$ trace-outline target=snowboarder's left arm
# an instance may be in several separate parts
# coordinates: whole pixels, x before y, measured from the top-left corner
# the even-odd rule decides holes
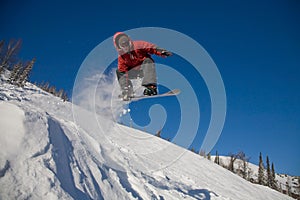
[[[138,49],[142,49],[146,51],[147,53],[152,54],[153,54],[164,57],[172,56],[172,52],[166,50],[157,46],[154,44],[144,41],[139,41],[137,47]]]

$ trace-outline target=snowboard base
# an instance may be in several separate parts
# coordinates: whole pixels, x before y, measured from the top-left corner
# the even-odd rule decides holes
[[[178,89],[174,89],[172,90],[171,90],[167,92],[164,93],[151,96],[147,96],[143,95],[139,96],[136,96],[130,99],[129,101],[136,101],[144,99],[155,98],[165,97],[170,96],[175,96],[179,94],[180,94],[181,91]]]

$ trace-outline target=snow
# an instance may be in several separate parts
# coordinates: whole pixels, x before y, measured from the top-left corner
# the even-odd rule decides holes
[[[1,138],[0,189],[0,199],[154,199],[179,199],[246,200],[256,199],[273,200],[291,199],[291,198],[269,188],[251,183],[206,159],[196,154],[152,135],[118,124],[104,115],[97,115],[95,121],[95,114],[44,92],[33,85],[27,84],[24,89],[13,86],[1,81],[0,86],[0,134]],[[83,121],[78,120],[79,115]]]
[[[18,148],[23,138],[25,132],[24,130],[23,121],[25,117],[24,114],[23,110],[22,110],[18,107],[16,105],[4,102],[0,102],[0,105],[1,115],[6,116],[0,118],[0,136],[1,138],[0,143],[1,149],[0,156],[0,162],[1,166],[5,165],[6,160],[11,157],[14,157],[18,152]]]
[[[291,188],[291,192],[298,195],[300,194],[299,185],[298,181],[299,177],[289,176],[291,175],[281,174],[275,173],[275,181],[277,182],[277,186],[282,190],[287,190],[287,184],[288,182]],[[250,175],[249,179],[257,180],[258,178],[258,166],[249,162],[247,162],[247,170],[249,177]],[[230,160],[231,158],[228,156],[219,156],[220,160],[220,165],[223,166],[229,166]],[[238,170],[243,170],[243,161],[239,159],[237,159],[234,163],[234,167],[235,171]],[[211,156],[211,161],[214,161],[215,157],[216,156]],[[267,177],[266,166],[265,168],[265,177]]]

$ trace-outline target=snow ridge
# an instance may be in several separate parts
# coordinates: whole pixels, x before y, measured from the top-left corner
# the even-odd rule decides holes
[[[81,115],[89,122],[95,117],[93,113],[71,104],[49,94],[28,83],[24,88],[18,88],[0,80],[0,136],[7,139],[0,141],[0,199],[127,199],[166,199],[199,199],[203,200],[254,199],[273,200],[292,199],[287,196],[263,186],[252,184],[202,157],[159,138],[147,134],[118,124],[102,116],[97,116],[99,120],[107,125],[103,133],[96,125],[87,123],[75,123],[72,114],[72,106],[79,110]]]

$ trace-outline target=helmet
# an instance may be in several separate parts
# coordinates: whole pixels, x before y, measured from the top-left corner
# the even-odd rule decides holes
[[[132,44],[131,40],[128,35],[122,32],[118,32],[114,35],[113,40],[114,44],[117,50],[121,50],[121,49],[126,47],[130,47],[132,46],[131,42]]]

